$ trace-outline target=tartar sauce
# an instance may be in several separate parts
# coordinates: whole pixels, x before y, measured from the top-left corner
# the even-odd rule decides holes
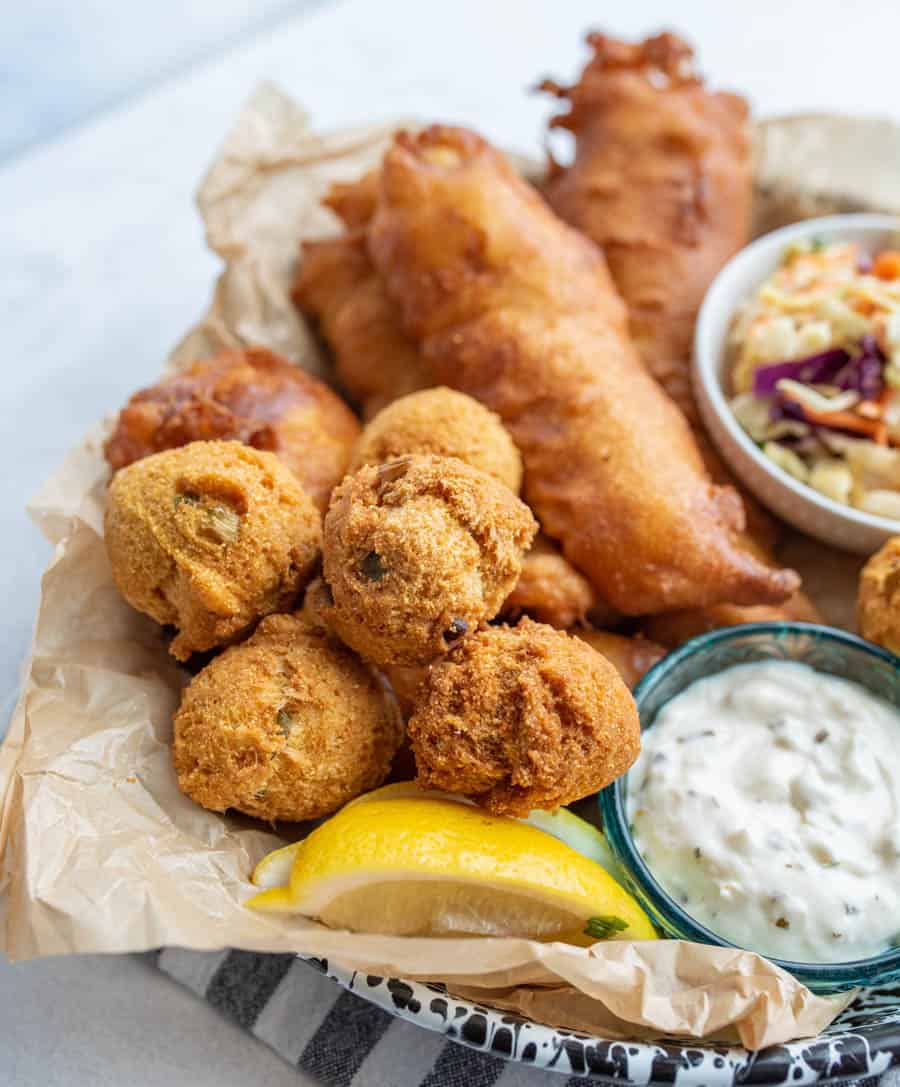
[[[802,962],[839,962],[868,957],[885,950],[900,938],[900,712],[857,685],[788,660],[747,663],[697,681],[661,709],[654,726],[644,734],[642,754],[628,777],[628,812],[636,845],[659,883],[698,921],[735,944],[775,957]]]

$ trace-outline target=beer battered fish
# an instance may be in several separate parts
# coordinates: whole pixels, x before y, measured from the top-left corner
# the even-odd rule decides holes
[[[364,232],[356,231],[329,239],[303,242],[301,262],[292,292],[294,301],[316,324],[332,351],[338,380],[349,398],[356,404],[368,420],[393,400],[431,384],[422,369],[418,348],[404,333],[396,317],[396,310],[368,256]]]
[[[588,37],[595,54],[572,89],[545,80],[543,87],[568,101],[570,107],[550,124],[573,132],[576,145],[573,164],[564,169],[552,162],[544,193],[558,214],[603,248],[613,279],[628,308],[631,335],[642,360],[698,431],[696,439],[707,469],[718,484],[735,482],[702,431],[690,378],[693,331],[697,313],[710,282],[727,260],[749,240],[752,175],[747,105],[736,95],[709,91],[695,73],[692,49],[674,34],[664,33],[632,45],[597,33]],[[751,496],[742,493],[749,537],[762,548],[761,558],[771,564],[778,526]],[[709,629],[733,623],[758,621],[759,609],[733,606],[710,615],[684,615],[670,625],[671,632]],[[803,596],[781,609],[766,608],[767,615],[787,619],[810,612]]]
[[[575,157],[568,169],[552,163],[544,192],[557,213],[603,248],[612,277],[628,308],[632,338],[644,363],[693,423],[699,422],[690,382],[691,345],[696,314],[710,282],[729,257],[749,241],[752,180],[748,109],[744,100],[733,94],[709,91],[695,72],[691,47],[671,32],[632,44],[597,33],[587,38],[595,54],[571,89],[546,80],[541,86],[568,101],[568,109],[550,121],[553,127],[568,129],[575,137]]]
[[[745,515],[737,492],[711,483],[684,418],[641,365],[627,334],[627,314],[596,246],[556,217],[533,188],[518,176],[503,156],[472,131],[436,125],[416,135],[400,134],[385,157],[378,206],[369,230],[369,248],[389,294],[400,304],[405,332],[417,340],[434,379],[478,398],[502,418],[524,458],[526,497],[548,535],[560,541],[567,558],[590,579],[606,601],[625,614],[644,614],[729,601],[750,604],[780,602],[800,583],[794,571],[772,569],[739,544]]]
[[[587,622],[588,616],[612,620],[614,615],[598,598],[590,582],[569,564],[551,540],[539,533],[524,559],[522,572],[516,586],[504,603],[499,616],[511,624],[524,615],[558,629],[565,629]]]
[[[364,415],[381,430],[379,418],[385,406],[409,394],[409,402],[431,406],[430,400],[416,400],[415,392],[434,384],[416,343],[403,332],[399,308],[388,295],[368,255],[360,231],[372,218],[380,182],[380,171],[371,171],[356,182],[335,183],[323,202],[339,216],[352,233],[326,242],[306,243],[306,258],[295,281],[294,300],[319,327],[335,358],[340,378],[350,397],[360,404]],[[589,611],[608,619],[613,613],[602,603],[588,581],[572,567],[550,540],[541,536],[541,544],[526,555],[521,582],[504,606],[504,616],[516,618],[525,613],[559,627],[571,626]],[[356,465],[363,463],[367,455],[360,452],[372,444],[370,427],[357,447]],[[488,467],[458,447],[451,449],[442,449],[482,468]],[[520,488],[521,465],[512,473],[501,476],[516,492]],[[407,452],[426,452],[418,441]],[[431,433],[428,441],[442,440],[440,434]],[[392,438],[393,453],[401,452]],[[360,286],[361,295],[354,294],[354,285]]]
[[[589,628],[574,628],[569,633],[585,642],[609,661],[617,670],[629,688],[634,688],[647,671],[666,655],[667,649],[640,635],[627,636],[608,631]]]

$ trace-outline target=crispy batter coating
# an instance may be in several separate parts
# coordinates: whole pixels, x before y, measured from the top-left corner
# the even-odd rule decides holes
[[[566,629],[586,621],[589,613],[603,606],[590,583],[564,557],[553,542],[540,532],[524,559],[522,572],[516,585],[501,609],[500,616],[510,622],[516,622],[523,614],[559,629]]]
[[[858,626],[863,637],[895,653],[900,655],[900,536],[895,536],[887,541],[868,561],[863,568],[860,576],[858,600]]]
[[[582,641],[526,618],[515,627],[490,627],[463,639],[444,660],[432,665],[426,690],[408,726],[421,786],[464,794],[495,814],[522,816],[536,808],[551,810],[597,791],[629,769],[640,751],[640,730],[635,703],[614,666]]]
[[[294,615],[273,615],[264,619],[249,640],[223,652],[195,677],[185,691],[174,719],[174,761],[180,788],[196,802],[213,811],[238,810],[261,819],[298,821],[324,817],[384,780],[404,732],[396,704],[374,672],[339,642]]]
[[[400,134],[384,159],[379,205],[370,229],[370,250],[390,294],[401,304],[405,329],[422,342],[423,353],[436,379],[476,397],[502,417],[524,459],[526,497],[548,534],[561,542],[564,553],[612,606],[627,614],[643,614],[728,601],[750,604],[782,601],[799,585],[794,572],[772,569],[740,545],[744,511],[734,489],[712,486],[684,417],[642,367],[627,336],[625,313],[597,247],[555,217],[537,193],[483,139],[464,129],[436,126],[416,135]]]
[[[603,247],[613,278],[628,307],[632,337],[645,364],[692,421],[698,421],[689,372],[694,319],[710,282],[728,258],[749,240],[752,187],[751,148],[746,101],[736,95],[709,92],[694,72],[692,49],[677,36],[665,32],[635,45],[596,33],[587,38],[595,53],[573,88],[563,88],[549,80],[542,86],[568,101],[568,109],[550,124],[573,132],[576,146],[573,164],[564,170],[552,163],[545,193],[557,213]]]
[[[375,168],[353,182],[336,182],[332,184],[322,203],[336,213],[347,228],[354,229],[367,226],[374,213],[380,185],[380,170]]]
[[[493,476],[518,494],[522,479],[522,460],[511,438],[497,415],[469,396],[444,387],[437,387],[405,396],[380,411],[365,427],[353,454],[350,470],[355,471],[365,464],[381,464],[409,454],[427,454],[455,457]]]
[[[334,493],[324,528],[324,576],[333,595],[333,605],[322,609],[326,623],[348,644],[378,666],[426,664],[446,651],[455,640],[494,616],[520,574],[523,556],[538,528],[529,510],[510,490],[491,476],[457,459],[421,455],[401,458],[379,467],[366,466],[344,480]]]
[[[315,321],[333,353],[337,377],[344,391],[369,419],[394,399],[433,384],[423,368],[417,346],[406,337],[399,322],[396,307],[388,295],[367,253],[365,233],[357,231],[337,237],[302,244],[303,254],[292,293],[295,302],[307,316]]]
[[[693,433],[706,469],[714,483],[725,486],[733,486],[738,489],[744,506],[746,527],[742,543],[771,565],[775,564],[774,551],[781,537],[783,526],[756,499],[737,483],[733,474],[712,444],[707,434],[698,427]]]
[[[276,454],[292,470],[323,514],[332,489],[343,477],[361,428],[351,410],[325,384],[267,349],[257,347],[220,353],[213,358],[197,361],[186,370],[135,394],[121,412],[115,428],[105,447],[106,458],[115,471],[151,454],[199,440],[232,439]]]
[[[264,614],[288,609],[313,572],[318,559],[321,540],[321,516],[297,479],[274,454],[256,450],[235,441],[196,442],[146,457],[115,474],[109,489],[105,520],[105,539],[114,581],[129,604],[160,622],[179,628],[169,650],[178,659],[237,640]]]
[[[751,623],[781,621],[823,622],[823,617],[810,599],[802,591],[798,591],[782,605],[772,606],[743,607],[726,603],[702,609],[679,611],[648,617],[643,623],[645,635],[669,648],[677,647],[692,638],[716,629]]]
[[[667,649],[639,635],[633,636],[626,636],[607,631],[588,628],[576,628],[569,632],[584,641],[613,664],[629,688],[633,688],[648,670],[666,655]]]

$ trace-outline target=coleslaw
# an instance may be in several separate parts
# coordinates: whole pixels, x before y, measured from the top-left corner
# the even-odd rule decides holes
[[[835,501],[900,522],[900,250],[888,249],[869,255],[856,243],[815,241],[789,246],[778,269],[737,312],[729,338],[732,409],[742,427],[780,469]]]

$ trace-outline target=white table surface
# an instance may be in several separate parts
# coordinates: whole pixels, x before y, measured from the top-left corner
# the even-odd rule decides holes
[[[301,100],[322,128],[404,114],[477,124],[489,137],[523,151],[538,151],[548,103],[526,91],[543,74],[571,78],[583,57],[582,32],[602,19],[609,30],[635,36],[675,23],[698,45],[704,69],[717,84],[742,90],[763,114],[822,109],[900,116],[900,78],[896,64],[900,6],[882,1],[850,6],[840,0],[758,0],[752,5],[684,0],[677,7],[652,0],[605,7],[594,0],[459,0],[439,5],[408,0],[349,0],[326,5],[278,25],[95,121],[0,167],[0,315],[3,331],[2,429],[0,433],[0,596],[6,617],[0,651],[0,702],[12,693],[27,643],[47,548],[21,512],[24,502],[90,423],[154,378],[168,349],[206,304],[218,265],[205,248],[191,193],[229,123],[257,80],[274,79]],[[92,1084],[295,1085],[304,1078],[136,958],[89,957],[0,966],[0,1082],[26,1087]]]
[[[189,69],[246,42],[254,34],[322,0],[202,0],[191,0],[188,14],[183,0],[157,0],[147,5],[108,0],[40,0],[36,3],[4,5],[0,58],[4,92],[0,98],[0,162],[23,153],[26,148],[57,138],[61,133],[113,109]]]

